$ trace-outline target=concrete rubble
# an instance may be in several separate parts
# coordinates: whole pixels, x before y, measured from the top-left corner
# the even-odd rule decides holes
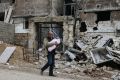
[[[117,73],[112,76],[112,80],[120,80],[120,73]]]
[[[112,38],[100,35],[94,35],[89,37],[89,39],[88,41],[88,37],[84,36],[84,37],[76,41],[76,43],[75,43],[77,47],[69,48],[65,51],[65,55],[66,55],[68,56],[64,59],[68,61],[66,63],[66,61],[61,64],[66,64],[64,65],[66,66],[59,64],[59,62],[56,63],[57,67],[57,69],[63,68],[64,69],[63,72],[70,74],[81,73],[81,72],[89,76],[94,77],[103,77],[108,78],[105,80],[107,80],[114,74],[109,73],[109,71],[115,71],[113,70],[117,68],[115,68],[110,64],[116,63],[114,64],[118,65],[117,67],[119,68],[120,60],[120,52],[118,47],[120,46],[115,46],[115,38]],[[119,80],[117,75],[117,77],[113,78],[115,79],[111,78],[114,80]],[[103,65],[101,66],[99,68],[99,65]],[[58,73],[60,73],[59,71]],[[107,64],[109,65],[106,65]]]

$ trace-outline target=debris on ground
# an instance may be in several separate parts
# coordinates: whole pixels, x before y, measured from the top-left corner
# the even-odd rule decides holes
[[[120,63],[120,52],[117,48],[118,46],[118,44],[116,48],[114,45],[114,39],[110,38],[107,38],[104,42],[104,44],[100,45],[99,40],[102,40],[103,36],[99,35],[91,37],[88,41],[87,39],[89,38],[82,37],[84,38],[79,40],[75,43],[77,47],[69,47],[64,51],[56,51],[56,58],[55,56],[56,62],[55,69],[55,73],[60,74],[67,74],[67,75],[71,74],[74,76],[85,76],[93,78],[98,78],[101,80],[105,80],[102,78],[110,79],[112,76],[114,72],[115,68],[113,68],[111,64],[107,65],[105,65],[108,61],[108,63],[111,62],[112,64],[112,61],[116,63],[116,64]],[[46,58],[44,54],[44,50],[40,49],[36,51],[33,50],[35,49],[27,49],[23,47],[19,46],[16,46],[16,50],[15,51],[9,60],[8,63],[6,63],[9,67],[9,69],[14,69],[16,65],[20,67],[25,67],[39,69],[43,66],[47,59]],[[2,43],[4,44],[0,44],[0,52],[2,53],[6,47],[10,46],[14,46],[13,45]],[[84,45],[82,46],[81,47],[81,42]],[[100,46],[95,47],[98,45],[98,42]],[[114,79],[118,77],[114,77]],[[101,65],[103,66],[98,66]]]

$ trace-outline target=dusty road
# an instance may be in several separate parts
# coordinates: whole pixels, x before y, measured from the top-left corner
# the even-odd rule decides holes
[[[66,79],[54,77],[42,76],[34,74],[23,72],[16,71],[4,69],[0,69],[0,80],[72,80],[70,79]]]

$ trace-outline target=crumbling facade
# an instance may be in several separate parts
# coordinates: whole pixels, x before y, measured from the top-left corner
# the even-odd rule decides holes
[[[77,4],[79,7],[78,6],[77,16],[80,17],[81,21],[81,22],[85,22],[85,23],[87,26],[87,32],[90,33],[98,33],[105,34],[103,33],[107,34],[107,33],[112,35],[113,36],[118,36],[117,33],[119,29],[119,8],[120,10],[119,0],[105,0],[107,1],[101,0],[88,0],[84,1],[82,0],[78,0]]]
[[[19,39],[19,40],[16,38],[16,42],[22,42],[17,44],[24,45],[22,44],[20,43],[26,43],[25,45],[28,45],[29,48],[33,48],[38,49],[36,48],[42,47],[43,38],[44,36],[41,34],[47,34],[47,31],[51,28],[55,29],[55,33],[57,32],[60,37],[63,38],[63,39],[65,43],[69,40],[70,43],[71,41],[71,48],[73,45],[73,31],[74,19],[72,18],[71,17],[69,22],[69,17],[60,16],[63,15],[63,5],[64,1],[62,0],[37,0],[35,3],[34,0],[28,1],[26,1],[16,0],[16,4],[15,9],[13,13],[14,22],[15,26],[15,37],[19,37],[21,35],[27,35],[27,39],[26,37],[25,40]],[[68,27],[68,26],[70,26],[70,31]],[[70,32],[70,35],[67,33]],[[22,4],[23,6],[20,5]],[[70,25],[67,24],[69,23]],[[60,4],[62,5],[59,5]]]
[[[5,22],[7,23],[14,24],[15,26],[15,44],[16,44],[29,47],[29,48],[33,48],[36,46],[41,45],[38,47],[41,47],[43,37],[40,37],[42,30],[48,31],[49,29],[50,28],[56,26],[60,26],[58,30],[56,32],[60,33],[60,31],[62,35],[58,35],[61,36],[63,39],[64,44],[70,47],[73,47],[74,43],[75,40],[78,39],[85,34],[87,35],[91,35],[91,34],[95,35],[99,34],[104,35],[108,35],[112,37],[116,37],[119,36],[119,16],[120,4],[119,6],[120,1],[118,0],[105,0],[107,1],[101,0],[85,0],[87,1],[81,0],[69,0],[71,1],[63,0],[35,0],[37,1],[32,0],[28,1],[22,0],[5,0],[4,2],[1,0],[0,6],[4,5],[5,3],[4,7],[0,7],[1,9],[0,13],[3,14],[0,19]],[[8,9],[9,15],[4,17],[5,13],[7,13],[7,9]],[[10,6],[11,5],[15,8],[8,7],[6,6]],[[66,13],[69,12],[71,13]],[[11,18],[12,16],[12,20]],[[69,29],[68,27],[69,25]]]
[[[43,45],[43,40],[47,35],[48,31],[52,31],[54,33],[53,37],[55,38],[59,38],[61,39],[61,43],[57,48],[56,53],[56,67],[61,72],[55,72],[58,73],[63,73],[64,72],[71,75],[72,74],[76,76],[77,75],[81,76],[81,73],[84,73],[85,77],[87,75],[93,77],[102,77],[102,79],[106,77],[106,80],[112,76],[108,73],[109,69],[106,73],[107,68],[109,68],[108,65],[110,65],[110,68],[114,66],[118,68],[120,66],[112,65],[110,64],[115,64],[119,65],[120,63],[120,8],[120,0],[4,0],[0,0],[0,6],[2,6],[0,10],[0,44],[4,43],[2,42],[13,44],[20,47],[21,48],[16,48],[16,56],[14,56],[18,62],[24,60],[34,63],[36,66],[38,59],[41,67],[43,62],[45,62],[44,57],[44,50],[42,49]],[[22,55],[23,58],[19,59],[20,55],[19,57],[17,54]],[[111,62],[112,63],[106,65],[107,62]],[[59,60],[60,57],[63,60]],[[17,61],[12,61],[15,62]]]

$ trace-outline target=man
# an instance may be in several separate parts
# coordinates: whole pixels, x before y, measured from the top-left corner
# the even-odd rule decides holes
[[[46,70],[49,66],[49,76],[54,76],[53,73],[53,71],[55,63],[55,50],[56,48],[51,51],[48,50],[49,46],[50,47],[59,45],[56,43],[58,42],[52,43],[49,42],[53,40],[53,33],[52,32],[48,32],[47,38],[45,38],[43,44],[44,42],[44,46],[43,46],[45,50],[45,55],[47,52],[47,57],[48,61],[41,69],[41,76],[43,74],[44,70]]]

